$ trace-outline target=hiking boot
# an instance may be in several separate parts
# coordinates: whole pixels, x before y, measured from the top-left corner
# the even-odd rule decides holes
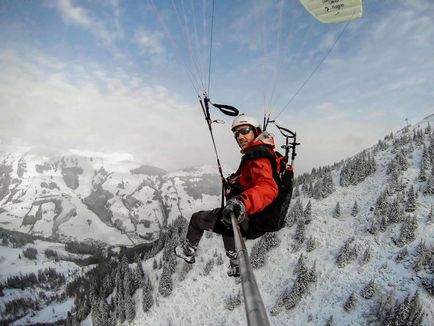
[[[174,248],[174,252],[176,256],[182,259],[187,263],[191,264],[195,263],[195,253],[197,249],[197,246],[192,246],[194,245],[190,244],[188,240],[185,240],[184,242]]]
[[[229,277],[239,277],[240,275],[240,271],[238,261],[237,259],[231,259],[230,262],[228,269],[227,274]]]
[[[229,259],[230,263],[228,268],[227,275],[230,277],[239,277],[240,275],[239,265],[238,261],[237,252],[232,250],[226,250],[226,255]]]

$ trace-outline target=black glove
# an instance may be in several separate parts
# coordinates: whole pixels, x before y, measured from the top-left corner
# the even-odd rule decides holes
[[[239,199],[235,197],[228,200],[226,205],[223,210],[222,215],[222,219],[225,224],[230,226],[231,224],[231,213],[234,213],[237,220],[238,224],[242,223],[246,218],[247,216],[245,209],[244,203]]]

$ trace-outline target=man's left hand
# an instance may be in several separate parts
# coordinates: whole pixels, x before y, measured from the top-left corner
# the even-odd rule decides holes
[[[246,218],[247,216],[245,209],[244,203],[239,199],[235,197],[228,200],[226,205],[223,210],[222,215],[223,222],[227,225],[231,225],[231,213],[235,213],[234,214],[237,219],[238,224],[242,223]]]

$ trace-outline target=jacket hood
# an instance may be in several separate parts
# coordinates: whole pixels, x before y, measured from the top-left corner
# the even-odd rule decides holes
[[[260,145],[264,145],[268,146],[272,149],[276,148],[275,147],[274,137],[269,133],[267,131],[263,131],[265,132],[260,133],[253,141],[248,144],[248,146],[240,151],[243,155],[244,154],[246,150],[252,147]]]

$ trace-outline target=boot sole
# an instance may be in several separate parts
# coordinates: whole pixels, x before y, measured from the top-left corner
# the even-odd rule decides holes
[[[195,262],[194,256],[193,259],[190,261],[188,260],[182,256],[178,255],[176,251],[176,247],[174,247],[173,250],[174,253],[176,257],[177,257],[184,260],[186,263],[190,264],[194,264]]]

